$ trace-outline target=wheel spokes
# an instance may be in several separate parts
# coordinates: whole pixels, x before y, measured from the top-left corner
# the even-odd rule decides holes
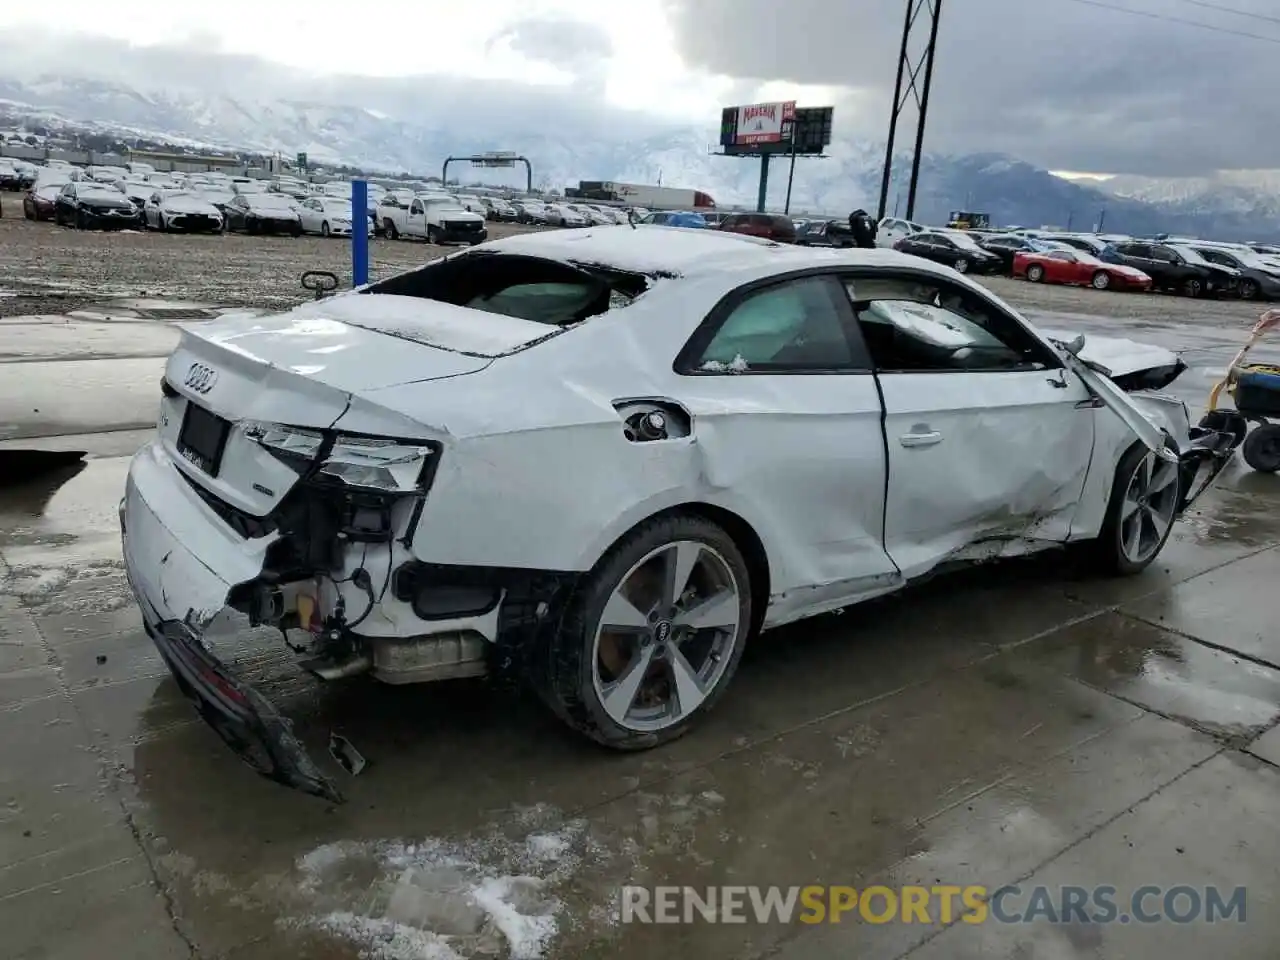
[[[666,551],[664,576],[661,600],[662,607],[666,610],[673,609],[687,589],[690,577],[702,553],[702,548],[699,544],[688,541],[682,541],[675,544]]]
[[[639,646],[636,653],[618,678],[604,689],[602,698],[605,709],[616,722],[624,724],[652,661],[655,647],[649,645]]]
[[[600,627],[601,632],[613,632],[632,633],[649,628],[648,618],[623,594],[621,585],[611,596],[601,616]]]
[[[1156,465],[1149,482],[1148,495],[1153,496],[1164,491],[1177,480],[1178,469],[1176,465],[1167,461],[1160,459]]]
[[[672,711],[675,716],[682,716],[691,713],[705,700],[707,693],[700,679],[679,648],[673,645],[669,650],[668,662],[673,682],[672,699]]]
[[[1123,522],[1122,529],[1124,551],[1131,560],[1136,560],[1140,557],[1144,511],[1139,509],[1134,512],[1127,521]]]
[[[739,605],[737,595],[731,589],[724,589],[687,610],[678,612],[673,619],[673,625],[699,630],[712,628],[727,629],[735,629],[738,622]]]

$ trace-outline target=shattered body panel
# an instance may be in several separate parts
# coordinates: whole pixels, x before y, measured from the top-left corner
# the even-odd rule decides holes
[[[663,511],[689,508],[732,525],[757,542],[762,566],[756,620],[767,628],[884,594],[953,561],[1026,553],[1099,534],[1117,464],[1135,441],[1175,456],[1193,446],[1184,407],[1148,394],[1134,402],[1095,367],[1113,363],[1116,378],[1178,366],[1177,357],[1136,344],[1086,341],[1075,353],[1027,325],[1056,368],[894,374],[856,367],[828,375],[771,374],[733,363],[725,371],[681,373],[675,359],[700,325],[734,290],[778,278],[879,267],[983,291],[953,271],[896,252],[800,248],[729,234],[661,228],[608,227],[503,239],[384,281],[275,316],[240,316],[189,327],[168,365],[157,435],[135,458],[122,511],[129,574],[157,646],[204,700],[225,706],[214,641],[199,640],[212,617],[230,604],[259,622],[311,633],[311,671],[328,680],[367,671],[392,683],[483,673],[491,662],[517,661],[519,645],[555,626],[563,599],[625,533]],[[466,284],[514,270],[548,296],[579,283],[588,307],[553,324],[484,309],[502,290],[446,302],[413,290],[452,269]],[[369,440],[405,446],[424,468],[388,493],[325,478],[336,447]],[[275,777],[329,797],[332,793],[270,707],[239,691],[234,720],[267,745]],[[656,404],[676,429],[640,443],[626,426],[625,411]],[[182,434],[191,418],[222,425],[216,455],[193,452]],[[444,588],[479,599],[432,614],[421,596]],[[273,424],[307,446],[303,455],[267,443]]]

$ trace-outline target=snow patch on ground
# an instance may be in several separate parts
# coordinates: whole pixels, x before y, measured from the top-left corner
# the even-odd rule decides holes
[[[291,924],[329,933],[352,942],[365,960],[452,960],[476,956],[504,956],[514,960],[537,960],[547,956],[560,928],[564,905],[555,892],[587,862],[604,860],[604,851],[589,839],[586,820],[558,822],[553,810],[537,807],[517,809],[508,831],[495,825],[484,835],[456,841],[430,837],[419,841],[343,841],[320,846],[297,859],[298,890],[312,910]]]

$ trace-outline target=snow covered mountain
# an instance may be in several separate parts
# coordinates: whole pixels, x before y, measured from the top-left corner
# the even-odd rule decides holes
[[[340,162],[372,170],[438,174],[444,157],[498,149],[515,151],[532,160],[535,186],[561,188],[582,179],[654,183],[708,190],[722,205],[755,203],[759,163],[714,155],[716,130],[665,127],[641,120],[591,128],[589,118],[565,118],[552,129],[536,120],[495,129],[423,111],[420,96],[373,79],[366,88],[316,88],[308,97],[212,94],[172,87],[153,90],[120,82],[58,73],[17,80],[0,75],[0,126],[33,131],[61,129],[128,141],[139,138],[190,146],[291,154],[304,150],[314,162]],[[1101,184],[1066,180],[1025,162],[993,154],[958,156],[931,154],[923,158],[915,217],[926,222],[942,222],[953,208],[986,211],[999,224],[1042,225],[1146,233],[1163,231],[1227,238],[1280,236],[1280,174],[1174,183],[1118,177]],[[800,158],[796,165],[791,209],[842,214],[859,205],[873,210],[878,202],[884,143],[836,139],[826,159]],[[888,207],[905,212],[909,159],[897,157]],[[769,204],[781,209],[786,191],[787,162],[771,164]],[[487,180],[513,182],[511,171],[488,171]]]

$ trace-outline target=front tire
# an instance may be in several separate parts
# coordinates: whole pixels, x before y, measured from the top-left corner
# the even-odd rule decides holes
[[[559,631],[549,639],[537,665],[544,672],[534,678],[541,696],[564,722],[594,741],[617,750],[643,750],[679,738],[716,705],[735,673],[753,623],[750,576],[745,560],[732,538],[718,525],[689,513],[649,520],[626,535],[601,558],[579,587]]]
[[[1101,290],[1105,290],[1109,288],[1111,283],[1111,276],[1104,270],[1095,271],[1091,281],[1091,285],[1094,289]]]
[[[1280,424],[1263,423],[1247,434],[1242,447],[1242,455],[1246,463],[1256,471],[1264,473],[1274,473],[1280,470]]]
[[[966,274],[970,268],[970,263],[967,258],[961,257],[954,262],[954,269],[961,274]]]
[[[1181,475],[1178,465],[1160,458],[1141,443],[1136,443],[1127,450],[1118,463],[1105,518],[1099,537],[1092,545],[1097,566],[1111,575],[1131,575],[1141,572],[1157,558],[1171,533],[1181,496]]]
[[[384,231],[387,238],[393,241],[398,240],[399,238],[398,230],[395,223],[391,220],[387,219],[384,225]]]
[[[327,240],[330,236],[330,227],[328,221],[323,221],[321,227],[321,236]]]
[[[426,242],[433,244],[440,244],[439,236],[440,236],[438,228],[433,225],[428,225],[426,232]]]
[[[1202,281],[1197,278],[1192,277],[1187,279],[1184,284],[1184,291],[1185,295],[1191,298],[1197,298],[1203,295],[1204,289]]]
[[[1256,300],[1260,291],[1258,285],[1254,280],[1245,278],[1241,281],[1239,289],[1239,294],[1242,300]]]

